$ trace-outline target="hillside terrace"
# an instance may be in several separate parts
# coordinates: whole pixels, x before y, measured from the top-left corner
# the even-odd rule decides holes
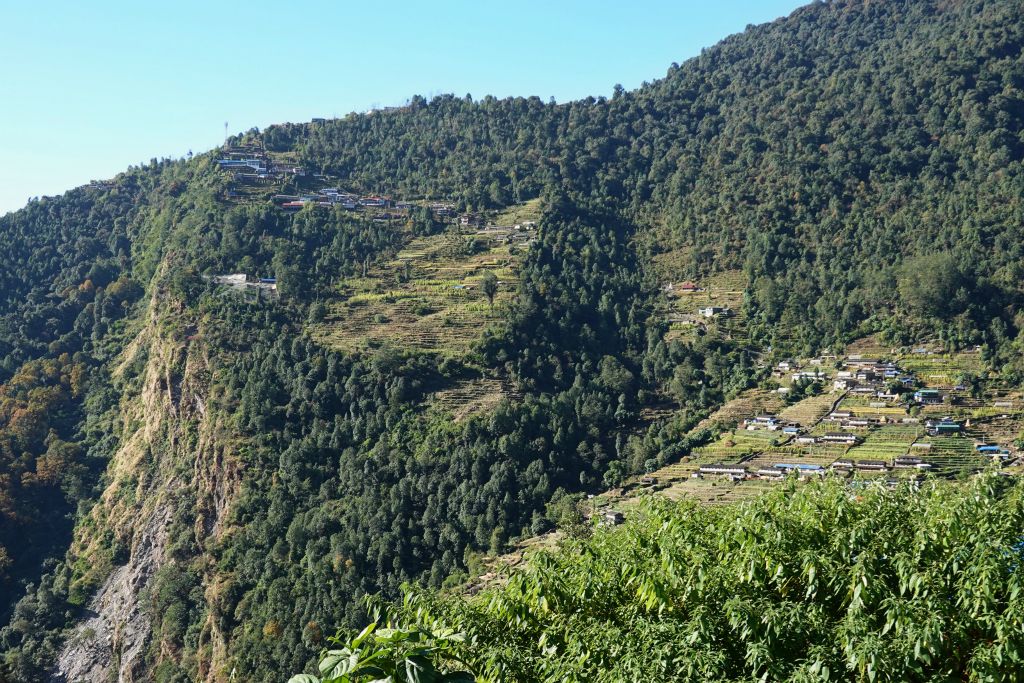
[[[775,412],[764,410],[764,404],[729,402],[720,412],[733,419],[714,441],[693,451],[679,461],[646,475],[647,485],[639,481],[625,487],[675,498],[688,495],[710,502],[756,494],[775,482],[806,479],[826,475],[882,478],[888,486],[903,480],[918,481],[925,472],[946,477],[975,472],[994,464],[1012,473],[1020,469],[1020,459],[1014,443],[1021,436],[1024,425],[1020,394],[995,387],[978,397],[970,397],[951,378],[978,369],[978,357],[971,352],[943,355],[931,351],[891,353],[888,359],[873,346],[861,345],[875,353],[852,353],[839,360],[825,358],[802,361],[787,358],[772,368],[775,377],[784,381],[807,378],[808,371],[830,392],[810,397]],[[848,389],[821,378],[850,380]],[[915,371],[924,369],[926,375],[920,378]],[[897,391],[890,387],[895,381],[901,385]]]

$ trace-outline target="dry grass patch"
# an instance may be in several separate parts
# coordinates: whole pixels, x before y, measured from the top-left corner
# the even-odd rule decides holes
[[[446,235],[414,238],[390,261],[371,268],[366,277],[349,278],[341,282],[337,299],[330,303],[329,315],[323,323],[311,327],[311,331],[323,344],[350,351],[390,345],[453,356],[465,355],[487,326],[501,324],[518,285],[518,270],[522,254],[496,240],[477,240],[482,246],[474,253],[466,253],[461,249],[470,235]],[[489,270],[500,280],[493,310],[481,288],[483,276]]]

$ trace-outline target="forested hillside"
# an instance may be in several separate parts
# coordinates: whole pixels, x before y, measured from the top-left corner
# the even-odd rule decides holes
[[[397,599],[403,582],[452,587],[480,570],[480,557],[561,524],[580,497],[619,484],[625,477],[674,462],[715,435],[694,427],[713,410],[766,379],[770,360],[832,349],[869,333],[898,346],[926,340],[949,350],[979,346],[983,380],[1020,385],[1024,379],[1021,295],[1024,179],[1024,16],[1012,0],[849,1],[812,4],[779,21],[735,35],[637,90],[560,105],[531,99],[413,98],[407,107],[244,133],[219,150],[187,160],[156,162],[1,217],[0,340],[0,676],[13,680],[259,681],[307,668],[337,627],[364,624],[366,594]],[[679,332],[664,287],[689,279],[727,282],[736,317],[730,323]],[[248,155],[293,171],[264,177],[230,170]]]

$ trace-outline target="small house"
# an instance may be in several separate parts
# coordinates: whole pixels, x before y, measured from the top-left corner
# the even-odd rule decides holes
[[[951,435],[955,435],[960,433],[962,429],[960,424],[948,419],[944,419],[939,421],[934,421],[930,420],[926,422],[926,429],[931,436]]]
[[[800,463],[777,463],[774,467],[787,472],[795,471],[801,480],[805,480],[810,478],[824,475],[826,470],[820,465]]]
[[[625,520],[625,515],[619,511],[610,510],[604,513],[603,522],[606,526],[614,526],[622,524]]]
[[[847,445],[857,445],[861,440],[861,438],[853,434],[840,432],[831,432],[825,434],[819,438],[819,442],[824,443],[829,443]]]
[[[745,420],[744,425],[747,431],[765,430],[772,431],[777,431],[780,426],[778,419],[775,416],[760,416]]]
[[[738,465],[714,464],[712,465],[706,465],[699,468],[698,473],[705,475],[721,476],[731,478],[745,478],[747,474],[746,468]]]
[[[943,400],[943,395],[938,389],[920,389],[913,394],[914,401],[923,405],[928,405],[941,404]]]
[[[932,468],[931,464],[918,457],[909,455],[903,455],[895,458],[893,462],[893,467],[897,469],[908,469],[927,470]]]
[[[802,371],[794,373],[791,377],[794,382],[805,381],[821,381],[825,379],[825,374],[819,370],[814,371]]]
[[[731,315],[731,311],[728,307],[706,306],[698,309],[698,314],[706,318],[711,318],[720,316],[723,317],[727,317]]]

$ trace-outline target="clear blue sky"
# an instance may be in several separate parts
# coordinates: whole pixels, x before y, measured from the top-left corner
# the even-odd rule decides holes
[[[610,95],[616,82],[629,89],[663,76],[671,62],[682,62],[728,35],[792,12],[803,0],[752,0],[617,2],[601,0],[521,0],[517,2],[352,2],[317,0],[231,2],[218,0],[126,1],[0,0],[0,214],[23,206],[29,197],[56,194],[94,179],[111,177],[131,164],[210,149],[222,142],[225,120],[231,133],[284,121],[305,121],[405,102],[413,94],[532,95],[564,101],[588,95]]]

